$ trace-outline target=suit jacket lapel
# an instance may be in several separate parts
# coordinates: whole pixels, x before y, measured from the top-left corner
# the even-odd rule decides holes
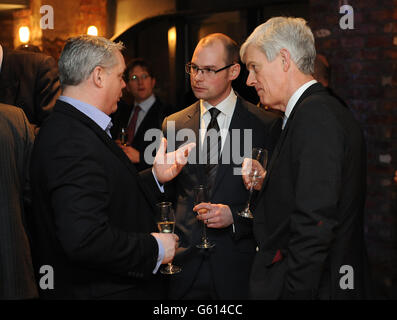
[[[301,103],[308,97],[313,94],[318,93],[325,90],[320,83],[316,83],[307,88],[298,100],[293,109],[279,138],[272,156],[269,163],[267,170],[267,174],[265,179],[261,191],[261,195],[266,187],[272,173],[272,169],[277,161],[283,145],[287,136],[288,131],[293,121],[293,119]]]
[[[244,129],[244,123],[248,123],[247,120],[247,116],[244,109],[241,104],[241,97],[238,95],[235,108],[228,130],[228,137],[229,141],[226,141],[222,150],[222,154],[220,160],[221,161],[225,151],[229,152],[229,156],[230,164],[222,164],[221,162],[218,166],[217,174],[216,175],[214,188],[212,190],[212,195],[214,195],[216,191],[219,187],[226,173],[233,174],[233,165],[232,152],[233,148],[232,133],[232,129]],[[240,150],[243,150],[243,140],[245,139],[240,139]],[[229,143],[229,150],[227,150],[227,143]]]
[[[131,173],[133,175],[137,175],[137,171],[129,159],[122,150],[107,134],[104,130],[97,125],[94,121],[78,110],[67,103],[58,100],[54,109],[54,111],[60,112],[72,117],[78,120],[88,126],[92,130],[93,130],[100,140],[102,140],[105,145],[118,157]]]
[[[107,134],[107,133],[92,120],[83,113],[67,103],[58,100],[54,108],[54,111],[63,113],[76,119],[80,121],[92,129],[98,137],[120,160],[125,166],[129,170],[133,177],[136,177],[138,183],[148,203],[152,206],[153,210],[156,210],[155,205],[153,202],[144,190],[146,190],[142,184],[144,183],[140,177],[135,167],[130,160],[123,151]]]
[[[200,155],[202,151],[201,145],[200,128],[200,123],[201,119],[200,114],[200,101],[197,101],[193,106],[191,112],[187,114],[185,120],[183,124],[183,128],[178,128],[178,130],[185,128],[190,128],[194,133],[196,139],[195,158],[196,156],[195,163],[191,166],[187,164],[186,169],[190,171],[194,167],[194,173],[196,174],[199,184],[205,184],[206,179],[205,176],[205,171],[203,166],[200,162]]]
[[[97,125],[94,121],[78,110],[67,103],[58,100],[54,108],[54,111],[63,113],[76,119],[80,121],[92,129],[98,137],[120,160],[125,166],[129,170],[133,177],[136,177],[138,183],[148,203],[152,206],[153,210],[155,210],[155,205],[145,191],[145,189],[142,185],[143,182],[138,173],[135,167],[119,146],[110,138],[104,130]]]

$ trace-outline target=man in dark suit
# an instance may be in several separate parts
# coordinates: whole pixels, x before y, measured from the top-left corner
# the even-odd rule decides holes
[[[58,74],[58,69],[55,60],[51,57],[40,53],[36,53],[19,50],[10,50],[0,45],[0,102],[7,104],[14,105],[23,109],[30,123],[36,127],[40,127],[43,121],[50,113],[60,93],[60,86]]]
[[[145,149],[153,142],[151,137],[145,139],[145,133],[151,129],[160,129],[165,116],[169,114],[169,106],[164,104],[155,96],[153,92],[156,82],[153,72],[149,64],[144,60],[140,58],[135,58],[127,66],[125,73],[126,90],[132,95],[134,100],[133,104],[129,104],[122,100],[118,104],[118,109],[112,116],[114,125],[111,130],[112,135],[129,158],[135,165],[139,171],[150,167],[152,164],[145,161]],[[126,129],[127,137],[127,144],[123,145],[120,140],[119,141],[122,128]]]
[[[170,144],[172,133],[177,136],[175,148],[185,142],[177,138],[185,135],[197,141],[195,153],[196,157],[185,166],[179,176],[169,186],[172,201],[176,203],[176,232],[180,238],[180,249],[175,258],[175,263],[183,267],[182,272],[170,278],[169,297],[173,299],[247,299],[250,270],[256,246],[252,233],[252,220],[236,215],[245,207],[248,196],[238,172],[241,167],[243,152],[251,152],[251,147],[263,147],[271,151],[280,133],[281,119],[249,103],[236,95],[230,83],[239,75],[240,67],[238,60],[238,45],[225,34],[212,34],[200,40],[194,52],[191,63],[187,63],[186,70],[189,74],[193,91],[199,101],[181,111],[166,118],[162,130],[167,136]],[[218,164],[208,163],[205,148],[205,134],[218,127],[221,139],[213,146],[208,149],[215,154],[217,161],[221,151],[221,158]],[[208,203],[201,203],[194,208],[193,187],[203,184],[210,189]],[[207,238],[216,245],[210,249],[199,249],[195,246],[201,243],[202,221],[207,225]],[[206,214],[195,215],[195,211],[208,210]]]
[[[41,128],[33,149],[31,170],[34,206],[35,211],[31,220],[33,261],[37,278],[40,279],[40,295],[45,298],[68,299],[154,299],[163,297],[162,280],[155,275],[161,263],[170,262],[174,255],[177,239],[176,235],[155,233],[156,225],[154,210],[160,191],[160,185],[174,177],[181,169],[180,159],[187,157],[186,148],[169,155],[164,153],[164,143],[157,156],[157,165],[139,175],[131,162],[111,138],[109,130],[111,126],[110,114],[115,111],[124,86],[123,75],[125,67],[124,60],[120,52],[123,46],[101,37],[81,36],[68,40],[59,60],[60,77],[63,93],[55,105],[53,113]],[[174,154],[179,161],[163,161]],[[54,271],[43,275],[50,268]]]
[[[34,139],[34,132],[23,111],[19,108],[10,105],[0,104],[0,222],[0,299],[32,299],[38,296],[33,270],[30,247],[26,230],[25,206],[30,200],[28,177],[29,161]]]
[[[352,113],[326,91],[322,85],[312,78],[315,55],[314,36],[304,20],[299,18],[276,17],[257,27],[242,46],[240,54],[249,72],[247,84],[255,87],[263,105],[278,106],[285,112],[283,130],[268,167],[254,214],[254,232],[259,248],[254,261],[250,284],[252,297],[256,299],[360,299],[368,297],[369,288],[368,265],[363,229],[363,213],[366,189],[366,150],[362,132]],[[250,182],[248,176],[243,176],[248,187]]]

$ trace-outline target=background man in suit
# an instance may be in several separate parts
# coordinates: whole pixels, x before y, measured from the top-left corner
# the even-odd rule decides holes
[[[339,102],[347,108],[348,107],[345,101],[336,94],[330,86],[331,76],[331,69],[329,64],[325,56],[320,54],[316,54],[316,56],[314,64],[314,69],[313,78],[322,84],[327,91],[337,99],[339,100]]]
[[[366,152],[362,131],[350,111],[326,91],[324,87],[312,78],[315,55],[314,36],[304,20],[299,18],[276,17],[257,27],[242,46],[240,54],[249,72],[247,84],[256,88],[262,104],[279,107],[285,114],[283,130],[269,165],[254,215],[254,232],[259,248],[255,258],[251,279],[251,292],[254,299],[335,299],[366,298],[368,290],[368,264],[363,232],[363,212],[366,189]],[[249,179],[245,175],[244,180],[249,184]]]
[[[10,50],[0,45],[0,102],[7,104],[14,105],[23,109],[30,123],[36,127],[40,127],[42,122],[50,113],[60,93],[60,86],[58,74],[58,69],[55,61],[52,57],[39,53],[17,50]]]
[[[189,128],[194,132],[196,141],[196,158],[203,152],[201,146],[204,142],[207,128],[219,129],[221,133],[221,144],[214,143],[215,154],[219,155],[218,147],[222,149],[222,161],[210,169],[205,163],[188,163],[169,188],[173,188],[176,207],[177,233],[181,239],[180,252],[176,254],[175,264],[182,265],[183,271],[170,279],[170,299],[248,299],[248,280],[256,245],[253,239],[251,221],[236,214],[245,206],[248,196],[240,176],[234,173],[234,169],[241,168],[241,163],[231,155],[244,151],[244,145],[252,143],[252,147],[263,147],[272,150],[280,132],[281,119],[247,102],[237,95],[232,88],[232,82],[239,75],[240,67],[238,60],[238,45],[225,34],[212,34],[200,40],[194,52],[191,63],[187,63],[186,70],[190,75],[192,89],[199,101],[181,111],[166,118],[162,128],[165,134],[175,126],[175,134],[182,133],[182,129]],[[201,221],[197,221],[194,211],[207,208],[209,213],[198,216],[208,226],[207,237],[217,245],[209,250],[195,248],[201,241]],[[206,185],[210,188],[209,203],[201,203],[193,209],[193,187],[202,184]],[[175,141],[177,147],[185,141]],[[253,135],[245,134],[244,130],[249,130]],[[238,133],[237,137],[231,134],[232,130]],[[229,157],[229,162],[223,160]]]
[[[30,125],[22,109],[10,105],[0,104],[0,299],[30,299],[38,296],[33,270],[30,247],[26,230],[25,202],[30,200],[28,177],[29,160],[34,139],[33,129]]]
[[[156,81],[152,69],[146,61],[140,58],[132,60],[127,66],[125,73],[126,90],[133,96],[134,100],[133,104],[129,104],[122,100],[118,104],[118,109],[113,116],[113,125],[111,132],[114,138],[119,139],[121,130],[123,128],[127,129],[128,137],[128,141],[127,146],[121,145],[120,140],[116,140],[120,146],[129,158],[136,166],[139,171],[147,168],[152,165],[145,162],[144,156],[145,148],[153,142],[152,140],[145,141],[144,136],[147,131],[154,128],[160,129],[165,116],[169,114],[169,107],[161,102],[153,93]]]
[[[115,111],[124,86],[123,75],[125,67],[124,60],[120,52],[123,46],[101,37],[81,36],[68,40],[61,54],[59,65],[63,94],[56,103],[53,113],[41,128],[36,140],[32,156],[32,180],[35,212],[32,220],[34,264],[38,279],[42,276],[39,269],[44,265],[50,265],[54,271],[54,288],[50,290],[40,287],[41,296],[47,298],[66,299],[154,299],[163,297],[161,280],[153,276],[161,263],[167,263],[173,258],[177,239],[176,235],[155,233],[156,223],[153,209],[157,201],[156,192],[160,193],[154,174],[161,184],[174,177],[181,169],[178,152],[182,151],[182,159],[188,156],[186,148],[171,155],[164,155],[164,143],[159,151],[156,166],[139,175],[129,159],[111,138],[109,130],[111,123],[109,115]],[[163,161],[167,156],[178,156],[178,161]]]

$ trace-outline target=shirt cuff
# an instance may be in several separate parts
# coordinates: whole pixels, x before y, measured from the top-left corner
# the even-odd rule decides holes
[[[155,180],[159,189],[161,192],[162,193],[166,192],[164,190],[164,185],[161,185],[158,180],[154,172],[154,170],[152,167],[152,173]]]
[[[158,244],[158,249],[159,249],[157,261],[156,265],[153,271],[153,274],[156,274],[160,266],[162,261],[163,261],[165,255],[165,251],[163,246],[161,242],[161,241],[156,238],[155,238]]]

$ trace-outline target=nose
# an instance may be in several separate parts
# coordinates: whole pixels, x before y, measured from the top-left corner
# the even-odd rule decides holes
[[[137,77],[138,83],[138,85],[141,85],[143,82],[143,78],[141,77]]]
[[[122,89],[126,87],[126,81],[125,83],[124,79],[122,79]]]
[[[248,87],[249,86],[254,86],[256,83],[256,78],[253,74],[252,72],[249,72],[246,83]]]
[[[193,79],[196,81],[201,81],[203,78],[203,70],[196,70],[198,71],[194,74],[192,74]]]

